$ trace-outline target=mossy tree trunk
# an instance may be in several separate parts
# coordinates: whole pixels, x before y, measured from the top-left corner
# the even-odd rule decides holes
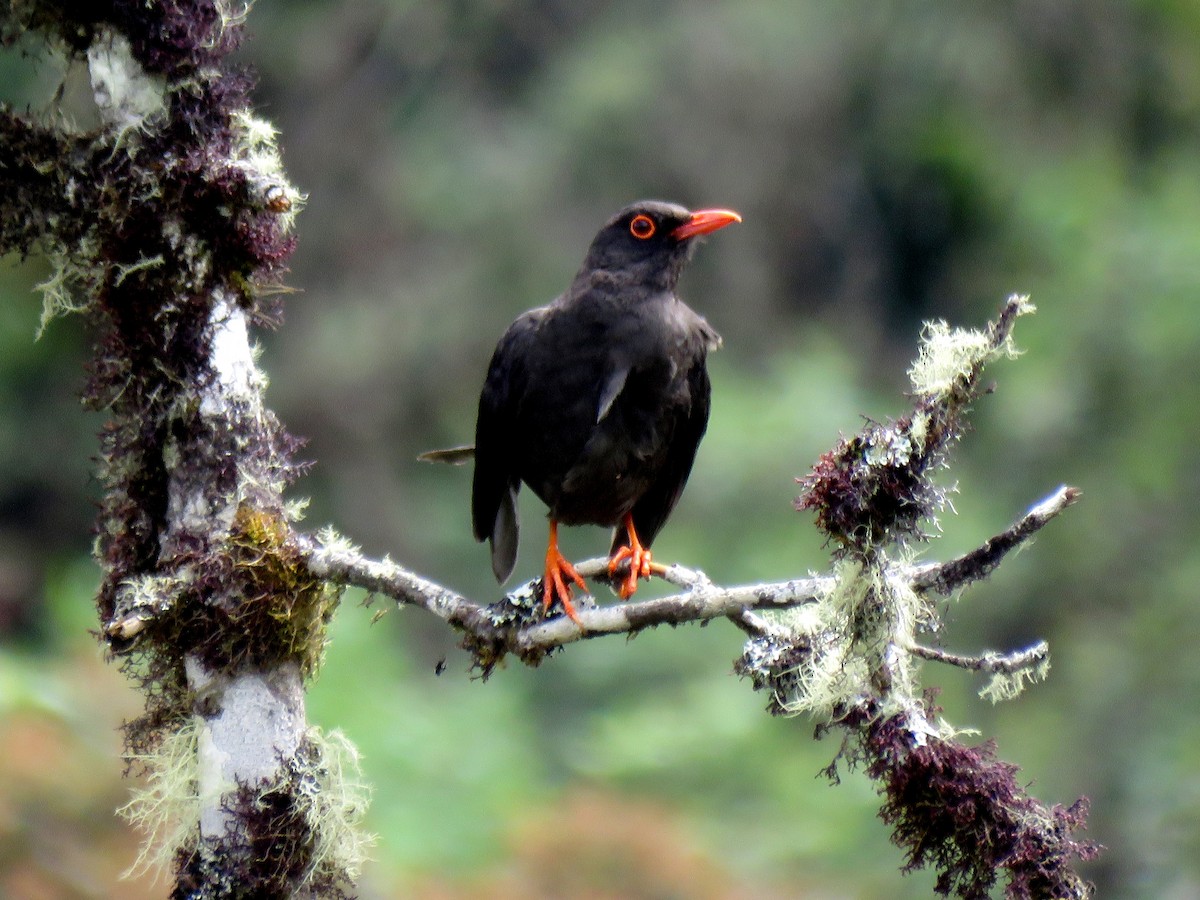
[[[155,861],[174,865],[177,897],[332,895],[352,889],[359,857],[330,840],[328,796],[321,781],[338,767],[325,758],[325,744],[304,718],[304,683],[319,663],[326,624],[339,593],[305,575],[292,546],[284,488],[294,472],[291,441],[263,404],[264,379],[255,365],[248,328],[277,314],[263,298],[293,246],[289,228],[302,198],[283,176],[272,128],[249,109],[249,79],[225,64],[241,32],[235,5],[220,2],[118,1],[89,4],[17,3],[3,13],[3,40],[39,52],[49,45],[87,63],[101,127],[86,134],[0,109],[6,166],[0,171],[0,252],[45,252],[56,270],[45,286],[46,320],[66,310],[85,312],[98,334],[85,400],[106,413],[99,474],[105,489],[96,546],[105,577],[97,600],[103,636],[146,692],[146,713],[126,726],[128,751],[149,779],[126,812],[154,834]]]

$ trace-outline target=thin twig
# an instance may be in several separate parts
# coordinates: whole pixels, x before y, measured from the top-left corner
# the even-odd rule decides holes
[[[1078,488],[1063,485],[1054,493],[1030,509],[1026,514],[1007,529],[986,541],[980,547],[950,561],[934,566],[921,568],[913,579],[912,586],[917,592],[947,596],[962,586],[985,578],[996,568],[1007,554],[1024,543],[1052,519],[1079,499],[1081,492]]]
[[[906,648],[910,653],[928,660],[942,663],[973,671],[1010,674],[1029,669],[1046,661],[1049,656],[1049,646],[1047,642],[1041,641],[1026,649],[1007,653],[989,652],[977,655],[954,654],[946,651],[917,644],[911,644]]]

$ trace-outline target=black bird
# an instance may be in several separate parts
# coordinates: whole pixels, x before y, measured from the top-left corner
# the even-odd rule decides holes
[[[502,583],[515,566],[518,542],[517,494],[524,481],[549,508],[549,537],[543,577],[543,600],[548,611],[556,597],[569,617],[579,621],[571,599],[571,582],[586,590],[586,584],[557,547],[557,525],[592,524],[617,527],[610,554],[609,573],[614,575],[624,561],[630,565],[619,591],[625,600],[636,591],[638,577],[649,578],[653,570],[649,547],[682,493],[710,414],[710,385],[705,356],[722,342],[714,329],[675,295],[676,283],[695,246],[695,238],[741,220],[736,212],[714,209],[692,212],[675,204],[643,200],[617,212],[596,235],[569,289],[547,306],[522,313],[508,328],[495,349],[480,399],[476,429],[472,506],[474,537],[490,542],[493,573]]]

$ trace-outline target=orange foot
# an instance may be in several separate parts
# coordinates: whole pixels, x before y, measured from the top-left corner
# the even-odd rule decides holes
[[[619,595],[624,600],[629,599],[636,591],[638,578],[649,579],[652,574],[659,573],[665,570],[661,565],[653,563],[651,551],[642,545],[638,537],[630,514],[626,514],[623,522],[628,538],[628,543],[620,548],[610,559],[608,565],[608,574],[613,577],[622,563],[628,560],[629,569],[619,588]]]
[[[543,586],[543,598],[545,613],[549,613],[555,599],[559,601],[566,615],[582,629],[583,625],[571,600],[571,581],[586,593],[587,585],[572,565],[559,551],[557,543],[557,522],[551,518],[549,528],[549,536],[542,582]]]

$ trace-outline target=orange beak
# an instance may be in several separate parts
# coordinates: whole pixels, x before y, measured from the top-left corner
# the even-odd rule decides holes
[[[673,238],[680,241],[700,235],[707,234],[733,223],[742,221],[742,217],[737,212],[723,209],[710,209],[693,212],[690,218],[671,232]]]

